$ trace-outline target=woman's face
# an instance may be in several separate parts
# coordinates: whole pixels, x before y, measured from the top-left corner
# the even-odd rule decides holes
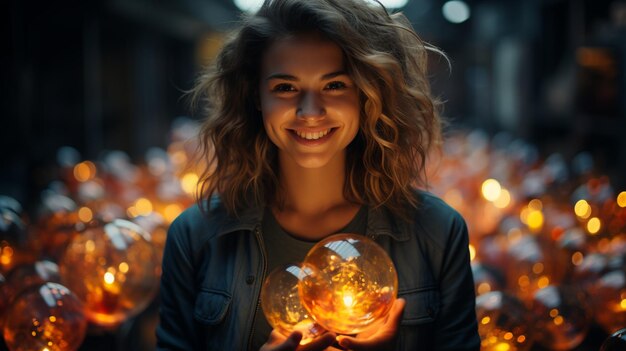
[[[292,36],[276,41],[267,49],[262,58],[259,88],[260,94],[260,106],[266,133],[279,150],[281,162],[293,162],[303,168],[320,168],[334,161],[343,160],[347,146],[355,137],[359,128],[359,97],[358,90],[351,78],[347,75],[342,50],[334,42],[324,39],[315,33]]]

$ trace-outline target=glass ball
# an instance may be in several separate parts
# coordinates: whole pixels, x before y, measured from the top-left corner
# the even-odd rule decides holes
[[[26,224],[17,212],[11,207],[7,206],[3,202],[0,207],[0,272],[7,273],[15,266],[22,263],[31,262],[35,261],[35,254],[30,241]],[[5,198],[4,202],[8,201]]]
[[[532,304],[532,314],[534,318],[535,337],[537,342],[548,349],[557,350],[567,350],[572,349],[579,345],[584,339],[589,329],[591,322],[591,313],[584,293],[577,289],[566,286],[555,286],[551,285],[536,291],[533,297]]]
[[[357,334],[387,315],[397,295],[397,275],[393,263],[385,251],[371,239],[357,234],[337,234],[328,237],[315,245],[305,257],[302,268],[303,275],[299,285],[303,305],[318,323],[326,329],[341,334]]]
[[[611,271],[605,274],[595,282],[591,289],[591,299],[594,309],[594,316],[595,320],[603,329],[609,333],[615,332],[626,325],[626,272],[620,269]]]
[[[144,309],[153,298],[158,288],[159,272],[157,256],[148,233],[132,222],[118,219],[109,223],[87,229],[71,241],[60,263],[60,271],[63,283],[70,288],[85,305],[87,318],[94,324],[104,328],[115,328],[127,318],[135,315]]]
[[[605,340],[601,346],[600,351],[620,351],[626,349],[626,327],[617,331],[611,335]]]
[[[265,280],[261,292],[261,306],[268,323],[276,330],[287,337],[291,332],[296,331],[302,332],[301,344],[309,343],[312,339],[324,332],[324,329],[319,326],[302,306],[298,286],[302,274],[300,265],[295,264],[290,264],[276,268],[270,273]]]
[[[481,350],[486,351],[497,351],[501,350],[514,351],[520,351],[529,350],[532,345],[532,336],[529,329],[528,312],[521,301],[515,297],[501,291],[493,291],[482,294],[476,298],[476,310],[478,325],[478,329],[481,340]]]
[[[16,299],[7,311],[5,324],[3,330],[3,336],[10,351],[46,350],[53,351],[68,351],[77,350],[82,343],[86,334],[87,322],[83,311],[81,302],[65,287],[56,283],[46,283],[42,285],[33,286],[25,290]]]

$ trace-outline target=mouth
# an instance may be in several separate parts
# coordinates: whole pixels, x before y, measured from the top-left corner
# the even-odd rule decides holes
[[[299,141],[309,143],[322,141],[328,139],[338,128],[329,128],[321,130],[315,131],[307,131],[301,130],[289,129],[290,134]]]

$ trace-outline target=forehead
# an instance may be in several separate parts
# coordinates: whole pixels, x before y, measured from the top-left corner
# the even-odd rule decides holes
[[[304,34],[297,34],[280,39],[272,43],[263,55],[262,59],[261,70],[263,75],[268,75],[278,73],[283,73],[296,75],[301,74],[313,74],[317,73],[322,74],[339,71],[344,69],[344,56],[340,47],[335,43],[315,33],[308,33]]]

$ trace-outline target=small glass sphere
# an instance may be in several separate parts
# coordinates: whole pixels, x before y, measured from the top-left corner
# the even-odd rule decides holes
[[[313,319],[304,308],[301,303],[300,295],[298,289],[298,284],[302,275],[300,266],[296,264],[290,264],[276,268],[270,273],[265,280],[261,292],[261,306],[268,323],[275,329],[285,336],[288,336],[291,332],[296,331],[302,332],[302,338],[300,344],[304,344],[308,343],[317,336],[321,335],[325,331]]]
[[[577,289],[567,286],[554,286],[550,285],[535,292],[532,302],[532,313],[534,317],[535,339],[543,346],[549,349],[556,350],[569,350],[574,348],[582,342],[587,334],[591,323],[591,313],[584,293]]]
[[[621,351],[626,350],[626,327],[617,331],[611,335],[605,340],[601,346],[600,351]]]
[[[157,256],[148,233],[132,222],[118,219],[108,223],[88,229],[72,239],[60,263],[60,271],[63,283],[70,288],[85,305],[87,317],[93,324],[106,328],[114,328],[126,319],[142,311],[152,299],[158,289],[159,271]]]
[[[337,234],[328,237],[315,245],[306,256],[302,268],[303,275],[299,285],[303,305],[318,323],[327,330],[342,334],[356,334],[366,329],[373,323],[385,317],[391,308],[397,294],[397,275],[393,263],[385,251],[371,239],[357,234]]]
[[[502,350],[513,351],[522,351],[529,350],[532,345],[532,336],[529,325],[528,316],[528,312],[521,301],[515,297],[506,293],[499,291],[493,291],[482,294],[476,298],[476,310],[478,325],[478,329],[481,340],[481,350],[486,351],[498,351]]]
[[[7,311],[5,324],[3,330],[3,335],[9,350],[14,351],[47,350],[52,351],[72,351],[78,349],[85,337],[87,325],[81,302],[65,287],[56,283],[46,283],[42,285],[32,286],[19,295]]]
[[[591,299],[593,306],[595,320],[603,329],[609,333],[615,332],[626,325],[626,272],[620,269],[608,272],[595,282],[591,289]]]

